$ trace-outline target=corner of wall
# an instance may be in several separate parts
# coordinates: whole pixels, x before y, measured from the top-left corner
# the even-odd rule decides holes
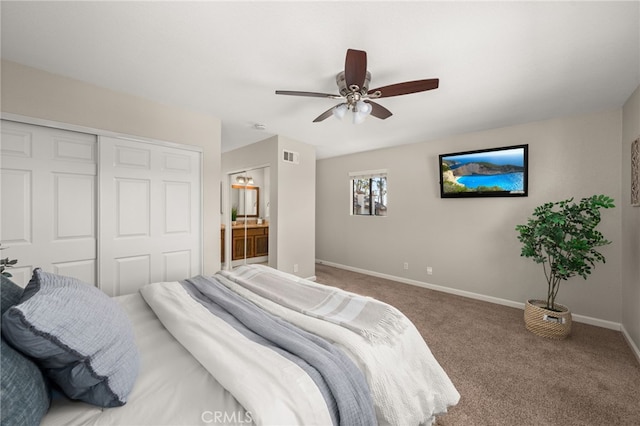
[[[622,257],[621,278],[622,282],[621,297],[621,306],[622,326],[624,334],[640,360],[638,349],[640,345],[640,266],[637,261],[640,256],[640,207],[630,206],[631,177],[630,151],[632,142],[640,137],[640,87],[639,85],[623,106],[622,133],[622,162],[621,167],[622,193],[623,197],[620,204],[622,221]]]

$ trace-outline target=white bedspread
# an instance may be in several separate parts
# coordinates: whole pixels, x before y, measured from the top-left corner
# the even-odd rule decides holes
[[[248,339],[223,320],[213,315],[199,303],[193,299],[178,282],[149,284],[141,289],[143,297],[169,331],[205,368],[225,388],[240,402],[256,425],[332,425],[332,420],[323,396],[309,375],[298,366],[276,352]]]
[[[52,402],[52,406],[42,422],[42,426],[98,425],[109,426],[164,426],[220,425],[251,426],[250,417],[238,401],[214,379],[162,325],[139,293],[115,298],[126,311],[132,322],[137,345],[141,355],[141,370],[128,401],[124,406],[105,409],[78,401],[73,401],[60,397]]]
[[[271,301],[224,277],[217,275],[222,283],[264,309],[291,322],[304,329],[335,343],[344,349],[364,372],[372,392],[379,424],[406,425],[431,424],[438,414],[446,413],[448,407],[458,403],[460,396],[447,375],[434,357],[416,328],[406,316],[402,315],[403,330],[392,345],[372,342],[361,335],[337,324],[307,315]],[[279,271],[273,271],[284,279],[302,280]],[[305,279],[305,285],[324,286]]]

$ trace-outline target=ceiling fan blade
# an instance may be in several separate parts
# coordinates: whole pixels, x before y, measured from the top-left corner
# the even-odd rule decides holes
[[[378,91],[381,93],[378,98],[390,97],[408,94],[430,90],[438,88],[439,84],[439,79],[426,79],[420,80],[399,83],[386,86],[371,90],[367,93],[371,96]]]
[[[391,116],[392,114],[390,111],[381,105],[376,103],[369,100],[370,101],[364,101],[368,103],[372,106],[372,108],[370,115],[371,115],[380,119],[385,119]]]
[[[347,51],[345,63],[345,80],[347,88],[353,85],[357,85],[359,89],[363,88],[366,79],[367,69],[367,56],[365,51],[356,50],[352,49],[348,49]]]
[[[276,90],[275,93],[279,95],[305,96],[306,97],[319,97],[324,98],[339,99],[343,97],[338,95],[332,94],[321,93],[315,92],[293,91],[280,90]]]
[[[335,107],[335,106],[331,108],[323,113],[315,119],[314,118],[313,122],[319,122],[324,120],[329,117],[333,115],[333,111]]]

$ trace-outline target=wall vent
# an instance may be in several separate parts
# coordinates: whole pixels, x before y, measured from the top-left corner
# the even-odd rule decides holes
[[[299,164],[299,153],[291,151],[285,150],[283,150],[283,161],[289,163],[295,164]]]

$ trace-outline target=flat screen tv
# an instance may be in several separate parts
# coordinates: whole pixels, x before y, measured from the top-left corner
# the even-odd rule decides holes
[[[520,197],[528,195],[528,144],[444,154],[439,155],[440,185],[441,198],[494,197]]]

